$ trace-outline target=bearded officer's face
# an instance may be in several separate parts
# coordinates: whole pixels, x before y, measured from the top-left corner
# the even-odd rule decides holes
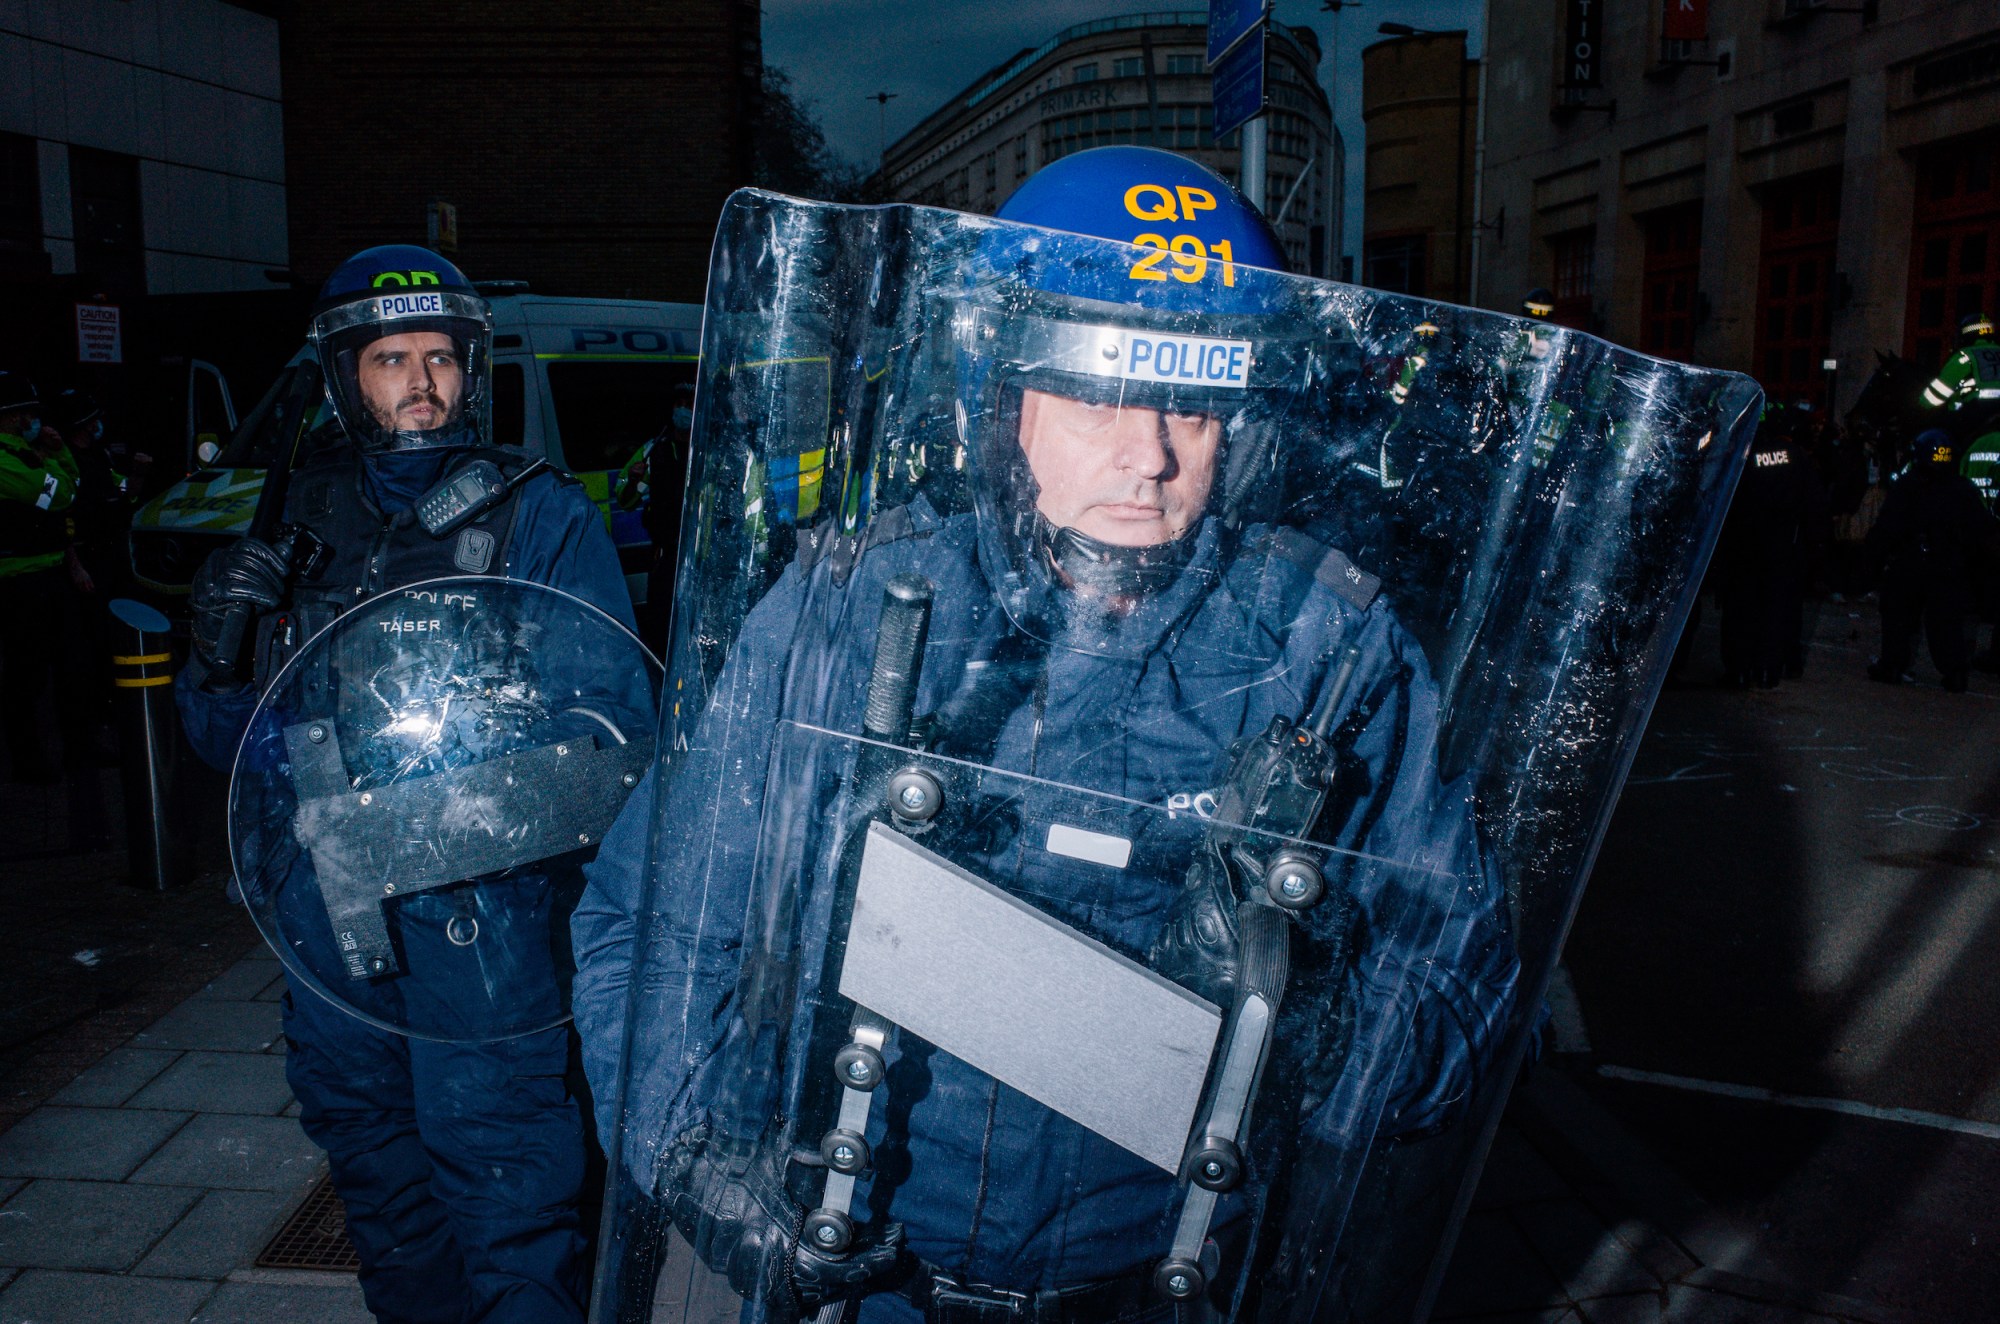
[[[464,387],[464,369],[452,337],[439,332],[412,332],[382,337],[361,349],[356,372],[364,403],[379,426],[388,431],[424,431],[442,427],[457,414]]]
[[[1221,420],[1209,414],[1176,414],[1128,405],[1095,404],[1028,389],[1022,400],[1020,444],[1039,489],[1036,508],[1053,526],[1071,529],[1108,544],[1129,547],[1155,546],[1181,537],[1200,516],[1208,500],[1222,428]]]

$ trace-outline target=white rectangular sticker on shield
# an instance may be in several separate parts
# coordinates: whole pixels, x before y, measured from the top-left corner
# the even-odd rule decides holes
[[[881,823],[870,823],[838,991],[859,1004],[1171,1173],[1179,1169],[1223,1020],[1219,1009],[1079,931],[1040,912]]]

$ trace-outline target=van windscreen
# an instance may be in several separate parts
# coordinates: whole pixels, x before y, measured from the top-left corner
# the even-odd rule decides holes
[[[621,469],[640,445],[664,431],[670,419],[673,387],[694,381],[696,363],[645,359],[550,360],[546,375],[555,412],[564,466],[574,472]]]

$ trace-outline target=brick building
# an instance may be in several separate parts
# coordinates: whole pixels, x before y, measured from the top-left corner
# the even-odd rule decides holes
[[[346,255],[376,242],[427,242],[431,205],[446,202],[457,211],[457,258],[475,279],[525,279],[540,293],[701,301],[717,215],[727,194],[750,178],[750,122],[761,73],[759,0],[628,0],[615,6],[580,0],[443,0],[417,8],[398,0],[342,0],[339,4],[295,3],[284,8],[282,50],[293,272],[301,282],[315,283]]]
[[[1395,37],[1369,45],[1362,54],[1362,116],[1367,128],[1362,283],[1375,288],[1461,303],[1467,300],[1468,219],[1473,191],[1473,148],[1476,129],[1478,61],[1466,59],[1466,32],[1448,31]]]

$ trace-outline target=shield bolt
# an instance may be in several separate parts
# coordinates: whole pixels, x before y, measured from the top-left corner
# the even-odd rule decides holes
[[[885,1073],[885,1064],[879,1052],[864,1043],[848,1043],[836,1055],[834,1064],[836,1075],[845,1086],[862,1090],[872,1090],[882,1079]]]
[[[927,822],[938,813],[942,805],[942,788],[936,777],[921,767],[909,766],[895,773],[889,784],[889,806],[893,815],[904,823],[913,824]]]
[[[363,806],[371,805],[373,801],[372,793],[363,792],[358,799]]]
[[[1153,1280],[1155,1288],[1163,1295],[1177,1301],[1189,1300],[1199,1295],[1206,1286],[1206,1278],[1198,1266],[1189,1260],[1171,1258],[1161,1263],[1155,1272]]]
[[[805,1224],[805,1232],[815,1249],[825,1253],[837,1254],[847,1249],[852,1240],[852,1224],[846,1216],[835,1210],[820,1208],[808,1215]]]
[[[820,1144],[821,1156],[832,1171],[846,1175],[856,1174],[866,1169],[871,1157],[869,1148],[862,1136],[851,1130],[837,1128],[826,1133]]]
[[[639,780],[637,774],[628,772],[621,777],[621,782],[624,787],[628,789],[635,788]]]
[[[379,957],[371,958],[369,965],[372,974],[380,974],[385,973],[388,967],[386,959]]]
[[[559,756],[566,756],[568,752],[568,746],[565,744],[557,744],[556,751]]]
[[[584,845],[589,845],[593,839],[588,832],[583,833],[579,833],[579,842]]]
[[[1242,1161],[1240,1151],[1232,1141],[1224,1137],[1210,1135],[1204,1137],[1191,1156],[1190,1177],[1195,1184],[1205,1189],[1221,1192],[1231,1189],[1239,1182],[1242,1172]]]
[[[1315,904],[1324,893],[1324,878],[1316,862],[1301,851],[1285,850],[1279,852],[1271,861],[1265,872],[1266,890],[1273,904],[1287,910],[1303,910]]]
[[[385,884],[384,891],[386,895],[393,895],[396,890],[396,885],[393,882]]]
[[[323,743],[327,737],[327,732],[325,726],[317,723],[309,727],[307,733],[308,739],[314,744]]]

